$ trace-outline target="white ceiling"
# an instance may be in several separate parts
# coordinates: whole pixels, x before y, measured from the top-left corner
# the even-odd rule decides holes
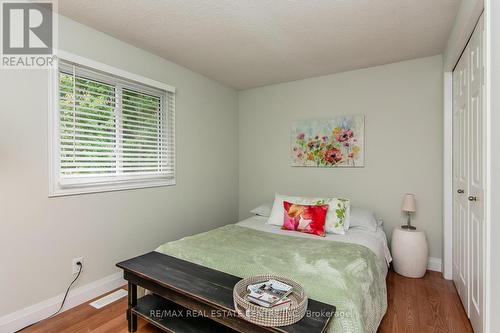
[[[243,89],[389,63],[403,60],[439,54],[443,51],[457,11],[460,0],[140,0],[59,0],[59,11],[66,16],[235,88]]]

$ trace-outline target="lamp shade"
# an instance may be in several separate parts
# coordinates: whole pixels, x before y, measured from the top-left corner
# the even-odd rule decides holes
[[[409,212],[415,212],[416,210],[416,205],[415,198],[414,194],[412,194],[407,193],[404,197],[402,207],[402,211]]]

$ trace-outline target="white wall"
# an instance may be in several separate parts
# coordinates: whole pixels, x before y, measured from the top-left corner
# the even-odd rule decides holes
[[[418,210],[414,218],[414,224],[427,232],[431,256],[442,258],[442,182],[443,74],[442,56],[425,58],[327,76],[268,86],[239,92],[239,218],[247,216],[250,209],[263,202],[272,200],[275,191],[289,194],[343,196],[351,198],[354,205],[370,207],[385,220],[385,229],[390,235],[392,228],[404,222],[404,217],[400,211],[403,194],[408,191],[416,194]],[[294,168],[290,167],[290,125],[293,120],[326,118],[333,115],[356,114],[366,114],[366,144],[365,167],[356,169]]]
[[[233,222],[237,217],[237,95],[235,91],[191,71],[65,18],[60,18],[60,49],[173,85],[177,88],[176,110],[177,126],[177,182],[175,186],[54,198],[48,198],[48,154],[47,142],[48,104],[48,76],[46,70],[18,70],[0,71],[0,294],[0,317],[6,314],[62,293],[73,277],[71,273],[71,258],[84,256],[85,268],[77,287],[116,272],[115,262],[152,250],[164,242]]]

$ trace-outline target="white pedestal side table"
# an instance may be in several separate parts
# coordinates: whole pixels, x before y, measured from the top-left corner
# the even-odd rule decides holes
[[[393,266],[395,271],[399,274],[407,277],[418,278],[424,276],[427,268],[428,256],[428,249],[426,237],[424,232],[419,230],[409,230],[398,227],[393,230],[391,244],[391,249],[393,260]]]

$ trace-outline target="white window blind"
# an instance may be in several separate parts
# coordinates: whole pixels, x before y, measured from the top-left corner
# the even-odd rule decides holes
[[[136,183],[146,185],[148,181],[163,180],[175,180],[175,121],[174,117],[175,102],[174,93],[70,62],[60,61],[58,74],[59,92],[59,131],[58,135],[59,157],[58,185],[63,188],[110,184]]]

